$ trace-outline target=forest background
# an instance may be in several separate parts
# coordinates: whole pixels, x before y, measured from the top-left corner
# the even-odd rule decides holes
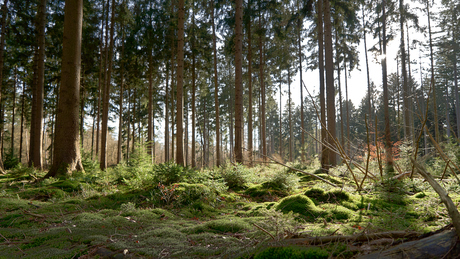
[[[244,3],[243,34],[243,106],[242,146],[245,162],[266,160],[267,156],[275,155],[283,161],[304,160],[308,157],[325,157],[328,151],[313,138],[306,135],[302,128],[324,143],[332,143],[324,132],[320,135],[321,123],[345,146],[348,154],[363,156],[366,139],[366,115],[371,134],[376,135],[372,144],[376,147],[384,134],[386,147],[414,141],[427,114],[427,130],[419,140],[420,150],[426,153],[430,150],[429,133],[439,142],[458,135],[460,119],[457,75],[458,21],[455,12],[459,7],[455,1],[432,2],[428,1],[371,1],[331,1],[331,17],[318,20],[322,10],[315,1],[250,1]],[[178,103],[178,4],[165,1],[125,1],[84,1],[80,101],[80,137],[84,156],[101,160],[101,168],[129,159],[129,155],[135,148],[145,148],[153,157],[154,162],[175,161],[179,142],[184,154],[184,164],[201,167],[217,165],[235,156],[234,144],[237,140],[235,124],[239,116],[235,101],[235,24],[233,3],[224,1],[213,2],[187,1],[184,12],[184,46],[183,109]],[[56,115],[60,78],[60,60],[62,55],[63,9],[64,1],[3,1],[2,6],[2,133],[1,145],[4,159],[46,168],[52,163]],[[338,163],[327,158],[322,162],[323,168]],[[389,61],[385,73],[382,60]],[[183,113],[182,119],[176,118],[179,110]],[[178,133],[178,122],[185,124]],[[326,38],[328,24],[332,33]],[[319,31],[318,25],[324,28],[324,36]]]

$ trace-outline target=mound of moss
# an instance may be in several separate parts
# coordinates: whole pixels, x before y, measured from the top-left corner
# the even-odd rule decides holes
[[[350,194],[340,189],[334,189],[327,192],[326,192],[322,189],[315,187],[314,187],[304,193],[306,194],[305,195],[312,199],[316,203],[333,203],[338,202],[349,201],[350,199]]]
[[[308,197],[304,195],[300,194],[301,195],[294,195],[283,198],[276,207],[276,209],[281,211],[284,213],[288,213],[291,211],[300,215],[300,217],[307,221],[312,222],[320,215],[322,211],[318,208],[316,206],[312,200]]]
[[[222,219],[209,221],[205,223],[192,228],[187,231],[192,234],[207,232],[218,233],[236,233],[249,230],[251,227],[247,222],[241,219],[237,218],[230,218],[228,219]]]
[[[314,174],[335,184],[342,184],[342,182],[340,179],[340,178],[332,176],[327,174],[321,173],[316,173]],[[300,178],[300,182],[321,181],[319,179],[313,176],[309,175],[304,175]]]
[[[336,220],[347,220],[352,218],[353,216],[353,211],[340,205],[332,204],[323,204],[319,207],[324,210],[322,214],[322,216],[325,220],[329,221]]]
[[[272,188],[273,186],[266,182],[267,183],[253,185],[244,191],[244,194],[249,195],[250,197],[258,199],[272,200],[274,200],[269,198],[271,197],[286,197],[290,193],[286,190],[276,189]]]
[[[80,190],[80,182],[76,181],[66,180],[62,180],[51,184],[50,186],[52,186],[60,189],[66,192],[70,193],[72,192],[76,192]]]

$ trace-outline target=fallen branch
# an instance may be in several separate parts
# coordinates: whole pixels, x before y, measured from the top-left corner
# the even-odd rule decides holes
[[[252,224],[260,230],[267,234],[274,240],[275,240],[275,237],[270,233],[266,230],[254,223]]]
[[[300,238],[286,239],[282,241],[289,244],[302,244],[315,245],[333,242],[344,242],[348,241],[353,242],[361,242],[386,238],[398,239],[399,238],[415,238],[421,233],[413,231],[409,232],[403,231],[389,231],[391,232],[371,233],[367,234],[365,233],[361,233],[356,235],[340,236],[330,236],[316,237]]]
[[[448,194],[442,186],[438,184],[438,182],[432,177],[430,173],[426,172],[425,168],[418,163],[412,158],[411,157],[412,162],[417,169],[419,170],[418,172],[429,182],[433,189],[437,192],[440,197],[441,200],[445,205],[447,207],[448,213],[452,220],[452,223],[454,226],[457,236],[460,237],[460,214],[457,209],[455,204],[452,201]]]

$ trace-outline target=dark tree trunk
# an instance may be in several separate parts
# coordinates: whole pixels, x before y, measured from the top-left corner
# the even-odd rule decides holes
[[[43,111],[44,89],[44,80],[45,66],[44,62],[45,58],[45,35],[46,13],[46,0],[41,0],[38,8],[37,19],[38,41],[38,51],[36,77],[35,75],[36,81],[34,85],[32,113],[31,131],[30,148],[29,166],[33,166],[39,170],[43,169],[42,147],[43,121]]]
[[[62,175],[71,175],[73,171],[80,170],[84,170],[81,161],[78,127],[80,80],[81,47],[82,29],[83,5],[83,0],[66,0],[65,6],[63,48],[60,96],[58,103],[58,108],[56,124],[60,126],[56,128],[54,157],[52,167],[45,177],[54,177]]]
[[[176,121],[177,127],[176,140],[177,144],[176,151],[176,163],[183,166],[185,165],[184,159],[184,155],[183,144],[184,146],[183,122],[184,118],[183,113],[183,91],[184,57],[184,34],[185,6],[184,0],[179,0],[178,26],[178,49],[177,58],[178,62],[177,73],[177,93],[176,97],[177,107]]]
[[[252,165],[253,159],[253,100],[252,77],[252,47],[251,42],[252,38],[251,31],[251,19],[248,19],[247,29],[248,39],[248,51],[247,55],[248,63],[248,106],[249,104],[248,111],[248,120],[247,118],[248,124],[248,155],[249,165]],[[248,4],[249,14],[251,11],[251,0],[249,0]]]
[[[333,138],[337,137],[336,136],[336,125],[335,102],[335,93],[333,73],[334,72],[333,59],[332,33],[331,14],[331,9],[330,5],[329,0],[324,0],[324,24],[325,54],[326,82],[327,104],[327,127],[329,132],[328,136],[329,135],[327,143],[331,146],[335,146]],[[327,168],[335,166],[337,164],[336,160],[336,156],[333,152],[329,152],[329,164]]]
[[[243,0],[235,0],[236,7],[235,20],[235,83],[235,151],[235,161],[238,163],[243,163],[243,147],[242,143],[243,135],[242,137],[243,129],[243,93],[242,70],[242,43],[243,37],[242,33],[243,15]]]

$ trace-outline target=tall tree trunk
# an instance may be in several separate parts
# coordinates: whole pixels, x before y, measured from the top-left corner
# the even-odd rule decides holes
[[[193,4],[193,7],[192,12],[193,10],[192,19],[192,46],[192,104],[191,102],[192,108],[192,127],[191,160],[191,166],[192,168],[196,168],[196,135],[195,131],[196,125],[196,68],[195,45],[195,18],[194,20],[195,14],[195,4]]]
[[[12,121],[11,140],[11,156],[15,157],[14,156],[14,152],[15,132],[15,127],[16,101],[16,97],[17,81],[17,66],[15,66],[15,77],[13,90],[12,111]],[[1,76],[0,79],[1,81]]]
[[[298,27],[298,46],[299,64],[300,86],[300,103],[301,125],[301,129],[305,129],[304,107],[303,102],[304,104],[303,91],[303,79],[302,75],[303,71],[302,66],[302,55],[301,36],[302,24],[300,18],[297,25]],[[301,159],[302,163],[305,163],[306,159],[305,158],[305,135],[304,130],[301,130]]]
[[[321,141],[322,143],[327,143],[327,139],[326,120],[325,87],[324,72],[324,50],[323,46],[324,42],[323,25],[323,0],[317,0],[317,13],[318,21],[317,19],[318,49],[319,52],[318,57],[319,68],[320,88],[320,99],[321,127]],[[329,151],[326,146],[323,144],[321,150],[321,168],[326,171],[327,171],[329,160]]]
[[[103,10],[101,27],[100,44],[100,61],[99,80],[99,84],[97,112],[96,143],[96,158],[99,154],[100,137],[101,133],[100,130],[100,126],[101,116],[100,118],[102,100],[103,96],[104,86],[106,80],[108,57],[107,51],[108,49],[108,30],[109,4],[105,5],[106,1],[103,1]],[[105,51],[103,48],[103,42],[104,22],[105,18],[105,29],[106,33],[105,38]],[[105,53],[105,55],[102,54]],[[102,60],[105,59],[105,61]]]
[[[108,62],[107,79],[105,83],[104,91],[103,106],[102,126],[101,139],[101,147],[100,166],[101,170],[105,170],[107,167],[107,146],[108,124],[109,102],[110,95],[111,79],[113,57],[114,39],[115,15],[115,0],[112,0],[111,7],[111,14],[110,37],[110,41],[108,57]]]
[[[41,0],[38,8],[37,19],[38,41],[38,54],[36,76],[36,84],[34,85],[31,128],[33,130],[33,134],[31,133],[30,149],[29,166],[33,166],[39,170],[43,169],[42,147],[43,121],[43,111],[44,89],[44,78],[45,66],[44,62],[45,58],[45,36],[46,14],[46,0]]]
[[[177,127],[176,140],[177,144],[176,153],[176,163],[183,166],[185,165],[184,160],[183,141],[184,143],[183,130],[183,95],[183,91],[184,57],[184,27],[185,13],[184,0],[179,0],[178,26],[178,50],[177,57],[178,61],[177,74],[177,96],[176,94],[177,110],[176,120]]]
[[[400,40],[401,64],[401,68],[403,80],[403,101],[404,123],[404,133],[406,141],[411,141],[412,139],[410,117],[411,110],[410,107],[410,94],[407,76],[406,55],[405,47],[404,24],[405,20],[404,7],[404,0],[399,0],[400,24],[400,31],[401,35]]]
[[[260,114],[261,128],[261,137],[263,160],[267,162],[267,152],[266,133],[265,102],[266,97],[265,96],[264,73],[264,68],[263,49],[262,18],[263,16],[260,10],[261,8],[259,0],[259,28],[260,32],[259,37],[259,75],[261,94],[260,99],[261,97],[261,110]]]
[[[20,144],[19,151],[19,160],[22,164],[22,158],[23,140],[24,125],[25,109],[25,80],[23,80],[22,94],[21,101],[21,116],[20,133],[20,137],[19,146]],[[2,167],[0,167],[0,170],[2,170]],[[0,165],[2,165],[1,163],[0,161]],[[0,160],[1,162],[1,158]]]
[[[2,91],[3,73],[4,59],[3,55],[4,49],[5,40],[6,22],[6,17],[8,13],[7,4],[8,4],[8,0],[4,0],[4,2],[2,8],[2,18],[1,22],[2,28],[0,36],[0,103],[4,103],[2,101]],[[0,173],[4,173],[3,164],[3,160],[2,151],[0,151]],[[0,122],[0,139],[3,139],[3,132],[4,128],[3,121],[3,116]],[[3,114],[3,111],[0,112]]]
[[[294,158],[293,152],[294,154],[293,137],[292,119],[292,115],[291,106],[292,108],[291,100],[292,102],[291,95],[291,80],[290,69],[288,66],[288,98],[289,100],[288,105],[289,127],[289,161],[292,162],[293,162],[293,156]]]
[[[235,45],[235,151],[235,162],[243,164],[243,147],[242,143],[243,123],[243,93],[242,70],[242,45],[243,35],[242,31],[243,17],[243,0],[235,0],[236,7],[235,20],[235,37],[234,41]]]
[[[329,0],[324,0],[324,22],[325,54],[326,82],[327,104],[327,127],[330,135],[329,135],[327,143],[332,146],[334,146],[334,140],[332,139],[336,137],[336,125],[335,102],[335,93],[333,73],[334,72],[333,59],[332,32],[331,13],[331,9],[330,5]],[[337,165],[336,156],[333,152],[329,152],[329,163],[328,168]]]
[[[214,1],[210,1],[211,3],[211,18],[212,22],[213,40],[213,46],[214,68],[214,94],[215,108],[216,118],[215,116],[216,122],[215,120],[216,126],[216,165],[218,168],[221,164],[220,139],[220,123],[219,112],[218,89],[218,79],[217,62],[218,62],[217,58],[216,35],[215,29],[214,14],[215,9],[214,5]]]
[[[248,111],[248,120],[247,118],[248,124],[248,155],[249,165],[252,166],[253,160],[253,100],[252,77],[252,46],[251,42],[252,38],[251,31],[251,19],[248,19],[247,27],[248,47],[247,60],[248,58],[248,106],[249,104]],[[248,12],[251,13],[251,0],[248,0]]]
[[[119,119],[118,132],[117,153],[117,164],[119,164],[123,158],[122,157],[122,145],[123,141],[122,137],[123,119],[123,105],[124,97],[123,99],[124,93],[124,53],[125,37],[124,24],[123,19],[121,19],[122,41],[121,55],[120,68],[120,84],[119,105]],[[125,1],[123,0],[123,6],[125,5]],[[149,80],[151,80],[151,76],[150,74]]]
[[[451,126],[449,112],[450,111],[449,98],[448,82],[446,78],[445,83],[445,87],[446,95],[445,93],[446,109],[446,131],[447,139],[449,139],[451,135],[450,136],[451,130]]]
[[[344,123],[343,108],[342,99],[341,82],[341,78],[340,57],[340,52],[336,50],[340,49],[339,48],[338,39],[338,28],[337,30],[336,28],[335,33],[336,59],[337,70],[337,74],[338,80],[337,78],[338,85],[339,101],[340,121],[340,128],[341,144],[343,148],[344,146],[344,138],[345,140],[344,131]],[[344,58],[344,63],[345,65],[346,61]],[[335,24],[336,26],[339,24]]]
[[[128,83],[127,95],[128,93],[127,116],[128,119],[127,124],[127,135],[126,154],[126,160],[129,161],[130,150],[131,128],[130,130],[131,124],[131,119],[132,115],[131,110],[131,88],[129,84]]]
[[[169,154],[169,97],[168,99],[169,91],[169,84],[168,86],[169,80],[169,71],[167,68],[166,75],[165,94],[165,152],[165,162],[169,162],[170,159]],[[172,67],[172,63],[171,62],[171,67]],[[171,69],[172,72],[172,68]]]
[[[351,146],[350,141],[351,143],[350,132],[350,115],[348,91],[348,75],[347,66],[346,62],[344,62],[345,82],[345,95],[346,101],[345,105],[346,113],[346,128],[347,148],[347,152],[350,152],[351,150]]]
[[[382,14],[383,12],[382,20],[383,18],[382,25],[382,43],[383,53],[381,62],[382,66],[383,95],[384,116],[385,128],[385,138],[386,160],[387,166],[388,171],[393,171],[393,160],[391,139],[390,128],[389,115],[388,90],[387,75],[386,52],[387,39],[386,38],[386,0],[382,0]]]
[[[282,93],[281,76],[281,69],[280,67],[280,72],[279,79],[280,77],[279,88],[280,92],[279,109],[279,154],[281,158],[283,157],[282,146]]]
[[[55,143],[55,149],[53,161],[53,165],[45,177],[55,177],[61,175],[71,175],[73,171],[79,170],[83,170],[81,159],[79,140],[78,127],[80,80],[81,46],[82,30],[83,0],[66,0],[65,7],[64,25],[63,48],[60,96],[58,103],[58,111],[56,121],[56,125],[60,126],[56,128]]]
[[[80,140],[81,148],[84,149],[84,118],[85,114],[84,110],[85,104],[85,94],[84,83],[83,81],[81,88],[80,107]],[[83,68],[82,70],[84,71]],[[84,77],[83,80],[84,81]],[[84,72],[83,73],[84,75]]]
[[[149,80],[148,93],[148,126],[147,147],[147,152],[150,156],[150,160],[152,164],[153,162],[153,142],[152,144],[153,138],[153,86],[153,50],[150,50],[149,65],[148,76]]]
[[[370,74],[368,56],[367,42],[366,33],[367,35],[366,27],[364,10],[366,2],[365,0],[362,5],[362,17],[363,31],[364,49],[366,65],[367,84],[368,96],[368,101],[367,106],[368,104],[368,110],[369,118],[373,118],[373,114],[371,100],[372,102],[372,96],[370,78]],[[368,120],[372,122],[372,119]]]
[[[431,20],[430,15],[431,17],[430,8],[430,1],[426,1],[427,5],[427,17],[428,21],[429,39],[430,57],[430,61],[431,67],[430,65],[431,73],[431,82],[430,80],[431,86],[430,85],[431,89],[433,95],[431,99],[433,100],[434,122],[435,126],[435,138],[436,142],[440,143],[440,135],[439,130],[438,117],[436,99],[435,77],[434,70],[434,60],[432,36],[431,25]]]

